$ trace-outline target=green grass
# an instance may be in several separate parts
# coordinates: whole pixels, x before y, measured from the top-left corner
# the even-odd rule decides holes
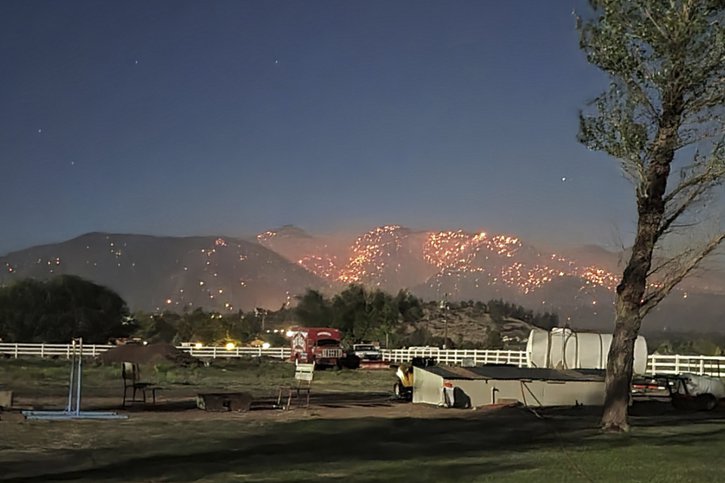
[[[406,410],[415,415],[413,406],[399,406],[403,410],[391,417],[354,417],[313,411],[226,413],[181,412],[133,412],[128,420],[51,422],[11,420],[4,415],[0,425],[0,481],[52,481],[58,479],[92,482],[115,481],[250,481],[255,482],[304,481],[492,481],[555,482],[602,481],[681,482],[720,481],[725,471],[725,413],[676,413],[665,405],[645,404],[633,407],[633,432],[625,435],[604,435],[597,430],[599,411],[595,408],[544,411],[542,419],[519,407],[488,412],[438,409],[423,410],[420,417],[404,416]],[[201,381],[203,387],[260,385],[271,389],[273,381],[291,378],[291,368],[269,362],[253,363],[248,360],[190,371],[170,369],[162,373],[169,385],[182,387]],[[392,375],[386,371],[378,373],[326,371],[316,375],[315,391],[373,391],[388,388]],[[38,374],[51,379],[61,368],[42,362],[27,363],[0,361],[0,383],[11,374],[15,383],[24,383],[23,392],[37,387],[18,375]],[[88,368],[88,377],[104,388],[105,376],[117,374],[102,367]]]
[[[330,420],[312,418],[290,422],[260,421],[245,416],[186,421],[136,419],[120,422],[32,422],[4,424],[0,455],[0,466],[11,476],[33,478],[54,471],[57,478],[98,481],[318,481],[324,479],[362,481],[525,481],[529,482],[570,481],[719,481],[725,466],[720,457],[725,449],[725,423],[721,420],[698,420],[682,424],[671,419],[668,424],[636,427],[632,434],[618,436],[600,435],[590,414],[556,415],[542,421],[521,410],[511,409],[481,417],[454,419],[373,418]]]
[[[294,366],[284,361],[259,359],[216,359],[209,366],[189,367],[178,367],[165,363],[141,366],[142,380],[164,386],[166,396],[188,396],[201,391],[248,391],[257,396],[270,395],[278,386],[290,383],[294,374]],[[20,397],[47,396],[62,396],[67,393],[70,371],[70,361],[63,359],[50,359],[29,358],[25,359],[0,359],[0,384],[12,389]],[[369,371],[328,370],[316,372],[315,387],[327,391],[389,391],[394,381],[391,371]],[[104,365],[91,360],[83,363],[83,394],[106,397],[120,394],[119,389],[122,385],[120,364]]]

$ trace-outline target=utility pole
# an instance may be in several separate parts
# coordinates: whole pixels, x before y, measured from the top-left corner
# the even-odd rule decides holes
[[[448,332],[447,329],[448,319],[446,313],[449,307],[447,301],[448,293],[444,293],[443,298],[440,303],[440,308],[443,312],[444,330],[444,336],[443,349],[447,349]]]
[[[266,309],[260,308],[255,308],[254,313],[255,313],[255,317],[258,318],[261,313],[262,318],[261,325],[261,332],[264,333],[265,331],[265,327]]]

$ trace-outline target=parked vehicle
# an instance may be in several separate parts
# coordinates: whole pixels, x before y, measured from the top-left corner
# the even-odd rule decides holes
[[[363,361],[369,361],[378,360],[382,359],[382,354],[379,348],[372,344],[360,343],[362,344],[353,344],[353,353],[359,358]]]
[[[396,373],[397,380],[393,387],[394,394],[398,399],[402,399],[408,401],[412,401],[414,376],[413,375],[413,366],[405,364],[398,367]]]
[[[317,367],[334,367],[340,365],[345,356],[345,354],[341,346],[341,334],[339,330],[332,328],[295,327],[289,330],[290,343],[292,351],[290,359],[296,363],[309,363],[314,362]]]
[[[660,377],[652,376],[635,376],[632,381],[631,390],[631,397],[638,399],[646,399],[670,397],[669,391],[667,385],[667,381]]]
[[[419,367],[423,368],[436,365],[436,359],[431,357],[414,357],[410,364],[402,364],[397,368],[396,375],[397,379],[393,389],[396,397],[407,401],[412,401],[413,397],[414,375],[414,367]]]
[[[710,411],[716,409],[725,399],[725,384],[722,379],[712,376],[685,373],[677,375],[657,375],[652,377],[652,380],[658,382],[667,389],[673,406],[678,409]]]

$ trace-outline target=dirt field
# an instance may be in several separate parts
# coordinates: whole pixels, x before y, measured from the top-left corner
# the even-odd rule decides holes
[[[290,368],[274,363],[257,365],[240,363],[201,368],[200,372],[178,373],[170,378],[168,370],[155,373],[167,381],[156,405],[134,405],[124,412],[130,418],[119,421],[25,421],[18,411],[0,413],[0,481],[144,481],[163,482],[192,481],[405,481],[718,481],[725,470],[721,455],[725,448],[725,413],[678,413],[662,402],[638,403],[633,409],[634,431],[622,436],[602,435],[597,428],[600,408],[556,408],[533,413],[525,408],[448,409],[397,402],[389,394],[393,372],[328,371],[315,375],[310,408],[295,408],[287,412],[271,408],[278,381],[289,382]],[[42,384],[46,375],[53,380],[63,372],[64,363],[24,363],[0,361],[0,384],[18,387],[18,404],[40,408],[60,408],[65,403],[64,384]],[[115,368],[88,366],[84,409],[116,410],[120,404],[120,389]],[[248,412],[207,412],[196,409],[194,396],[199,391],[251,389],[255,394],[254,409]]]

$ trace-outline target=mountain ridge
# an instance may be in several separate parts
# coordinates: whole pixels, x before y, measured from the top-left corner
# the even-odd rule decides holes
[[[613,319],[613,290],[618,280],[616,269],[621,254],[597,246],[581,248],[580,252],[595,254],[602,266],[562,254],[542,251],[515,236],[458,230],[414,230],[398,225],[384,225],[359,234],[351,243],[348,238],[315,235],[293,225],[286,225],[248,238],[219,236],[167,236],[92,232],[58,243],[46,244],[12,252],[0,258],[0,284],[25,277],[46,278],[62,273],[71,273],[108,286],[122,295],[133,309],[178,311],[197,306],[220,311],[250,310],[255,307],[278,308],[309,288],[332,293],[353,282],[392,292],[405,289],[426,300],[481,300],[501,299],[542,312],[557,312],[562,323],[589,329],[609,328]],[[675,292],[652,313],[647,323],[663,329],[675,330],[690,322],[693,311],[701,313],[694,325],[704,330],[721,330],[718,307],[725,305],[725,290],[712,275],[705,290],[691,281]],[[604,264],[609,253],[612,261]]]

